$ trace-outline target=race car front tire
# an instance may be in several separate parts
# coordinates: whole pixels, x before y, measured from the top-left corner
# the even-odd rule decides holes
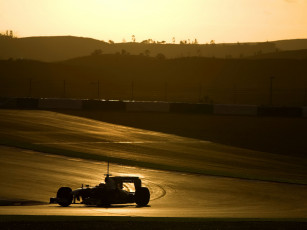
[[[68,206],[72,203],[73,197],[72,193],[72,189],[68,187],[61,187],[57,192],[57,203],[63,207],[67,207]]]

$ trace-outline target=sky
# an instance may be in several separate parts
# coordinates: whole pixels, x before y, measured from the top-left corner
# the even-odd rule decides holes
[[[231,42],[254,42],[301,38],[307,38],[307,0],[0,0],[0,31],[13,30],[18,37],[41,36],[57,36],[68,35],[94,38],[99,40],[121,42],[125,39],[128,43],[135,34],[136,41],[140,42],[149,38],[158,41],[165,41],[171,44],[173,36],[178,44],[180,40],[197,39],[199,43],[207,43],[214,39],[216,43]]]

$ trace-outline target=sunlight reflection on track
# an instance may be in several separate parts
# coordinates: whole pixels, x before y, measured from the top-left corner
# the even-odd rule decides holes
[[[170,141],[166,140],[164,141],[89,141],[85,142],[80,141],[76,142],[64,142],[58,141],[60,142],[36,142],[32,144],[43,145],[58,145],[67,144],[71,145],[76,144],[137,144],[156,143],[178,143],[178,141]],[[190,141],[179,141],[182,143],[211,143],[210,141],[194,140]]]
[[[143,184],[150,190],[151,196],[150,201],[153,201],[161,198],[165,196],[166,194],[166,189],[162,186],[158,184],[154,183],[151,181],[147,180],[143,180]]]

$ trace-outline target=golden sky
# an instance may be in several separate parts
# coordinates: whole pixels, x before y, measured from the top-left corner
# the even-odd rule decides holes
[[[120,43],[124,39],[131,42],[131,36],[135,35],[137,42],[150,38],[161,41],[171,42],[172,37],[176,37],[176,43],[184,39],[193,39],[197,38],[200,43],[204,43],[214,40],[218,43],[227,42],[270,41],[284,39],[307,38],[307,0],[0,0],[0,31],[13,30],[19,37],[36,36],[43,36],[68,35],[88,37],[106,41],[110,39]]]

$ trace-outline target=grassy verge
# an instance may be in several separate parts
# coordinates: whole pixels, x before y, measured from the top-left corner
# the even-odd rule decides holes
[[[301,118],[269,117],[233,116],[226,116],[195,114],[158,113],[140,112],[122,112],[100,111],[86,111],[82,110],[78,111],[77,110],[58,111],[58,112],[97,120],[127,126],[161,132],[218,143],[231,146],[259,151],[285,155],[290,156],[298,156],[306,158],[307,141],[306,141],[307,119]]]
[[[154,229],[174,229],[178,230],[183,229],[258,229],[307,229],[307,219],[259,219],[213,218],[182,218],[146,217],[103,217],[79,216],[81,217],[73,216],[0,216],[0,225],[1,229],[80,229],[104,229]]]

